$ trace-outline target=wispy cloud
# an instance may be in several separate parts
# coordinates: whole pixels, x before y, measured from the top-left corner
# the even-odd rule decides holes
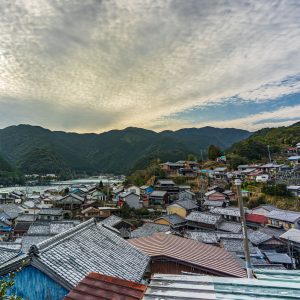
[[[238,101],[252,102],[273,101],[281,97],[300,91],[299,71],[300,67],[300,7],[298,1],[256,0],[251,1],[147,0],[119,1],[79,0],[61,1],[45,0],[19,1],[13,0],[0,3],[0,100],[0,127],[21,122],[38,124],[55,129],[64,129],[80,131],[98,131],[129,126],[139,126],[163,129],[194,125],[193,120],[173,120],[172,115],[199,107],[230,103],[235,96]],[[261,127],[269,124],[260,123],[254,126]]]

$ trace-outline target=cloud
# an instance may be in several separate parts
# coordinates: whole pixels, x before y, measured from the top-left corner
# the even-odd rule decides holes
[[[299,92],[300,88],[299,70],[300,66],[300,7],[297,1],[208,1],[147,0],[119,1],[74,0],[66,1],[39,0],[19,1],[0,2],[2,14],[0,19],[0,114],[4,116],[13,113],[17,118],[3,117],[0,126],[6,126],[14,122],[41,123],[51,128],[81,131],[101,131],[129,126],[166,129],[193,125],[193,120],[174,120],[171,116],[187,110],[229,103],[234,97],[242,102],[258,102],[276,101],[280,97]]]

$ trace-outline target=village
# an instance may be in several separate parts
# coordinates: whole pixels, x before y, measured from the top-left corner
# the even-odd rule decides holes
[[[290,185],[285,185],[287,200],[298,207],[300,200],[299,162],[300,142],[292,150],[295,155],[287,157],[287,164],[274,163],[239,165],[235,171],[225,167],[221,157],[216,160],[216,168],[203,169],[198,161],[184,161],[159,163],[159,168],[165,174],[164,178],[152,177],[147,185],[121,184],[79,184],[64,188],[55,187],[29,194],[24,191],[17,190],[0,193],[0,277],[16,271],[15,291],[22,291],[22,296],[31,295],[30,299],[48,299],[46,294],[51,292],[51,299],[85,299],[78,297],[92,292],[88,289],[99,288],[101,282],[113,282],[106,292],[116,294],[114,284],[129,289],[128,280],[140,283],[132,288],[131,293],[140,293],[140,298],[128,298],[135,299],[153,299],[158,292],[157,284],[163,285],[166,294],[175,292],[166,283],[174,280],[174,285],[188,285],[190,281],[205,282],[205,278],[196,275],[216,276],[225,288],[231,281],[240,284],[239,278],[246,277],[247,259],[245,249],[241,210],[238,206],[239,201],[243,201],[251,266],[256,278],[263,278],[280,274],[297,274],[299,281],[300,251],[300,211],[281,209],[271,204],[252,200],[253,208],[246,207],[248,199],[260,197],[255,191],[243,187],[272,186],[282,183],[282,178],[288,178]],[[190,299],[186,288],[180,292],[187,296],[177,299]],[[37,296],[32,297],[32,284]],[[25,279],[27,284],[22,286]],[[235,293],[233,287],[230,292]],[[230,277],[229,281],[223,279]]]

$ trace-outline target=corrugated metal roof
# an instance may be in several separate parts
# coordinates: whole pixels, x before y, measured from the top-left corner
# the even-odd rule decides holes
[[[157,233],[151,236],[128,240],[130,243],[151,256],[152,257],[167,257],[193,265],[196,267],[203,268],[208,271],[218,272],[228,276],[243,277],[245,276],[245,271],[234,258],[233,256],[224,249],[206,244],[193,240],[176,236],[171,234]]]
[[[152,279],[142,300],[183,300],[200,299],[245,300],[256,299],[265,300],[276,299],[280,300],[295,299],[300,299],[300,271],[257,270],[255,273],[257,279],[235,278],[228,278],[205,276],[191,275],[167,275],[155,274]]]
[[[88,275],[73,289],[70,292],[63,300],[95,300],[104,299],[127,300],[138,300],[142,298],[147,286],[145,285],[134,282],[121,279],[114,277],[92,272]]]

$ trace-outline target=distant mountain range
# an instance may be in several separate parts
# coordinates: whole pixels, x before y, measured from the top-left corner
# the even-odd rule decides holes
[[[19,125],[5,128],[0,130],[0,155],[15,168],[19,169],[25,173],[57,173],[61,172],[94,173],[104,172],[119,173],[124,173],[145,167],[152,158],[159,158],[163,161],[167,160],[174,161],[186,158],[188,154],[195,154],[200,158],[201,151],[205,154],[209,145],[213,144],[227,150],[233,144],[250,136],[250,132],[235,128],[222,129],[210,127],[181,129],[176,131],[164,131],[159,133],[146,129],[130,127],[123,130],[113,130],[99,134],[86,134],[70,133],[59,131],[51,131],[38,126]]]

